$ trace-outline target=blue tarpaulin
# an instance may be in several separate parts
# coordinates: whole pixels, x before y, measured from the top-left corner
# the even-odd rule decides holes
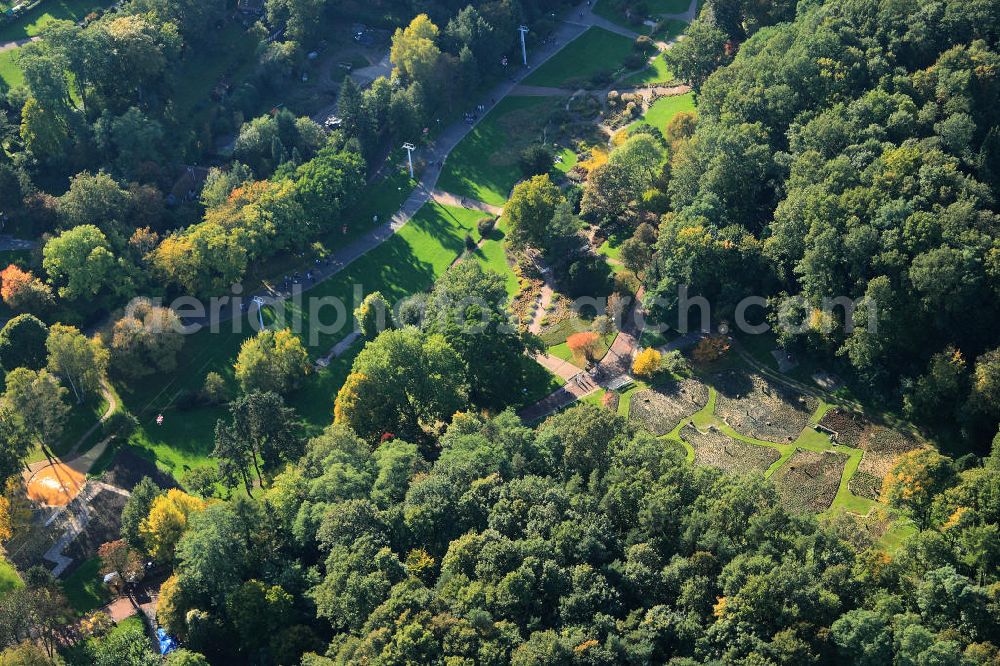
[[[161,655],[165,655],[177,649],[178,648],[177,641],[168,635],[164,629],[158,627],[156,633],[159,643],[159,647]]]

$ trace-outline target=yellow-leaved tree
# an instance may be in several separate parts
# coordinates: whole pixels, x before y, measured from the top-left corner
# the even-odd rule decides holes
[[[296,387],[309,370],[308,354],[299,338],[289,329],[283,329],[278,331],[262,330],[255,336],[246,340],[242,345],[235,366],[236,377],[245,392],[260,391],[272,391],[281,395]]]
[[[883,479],[881,497],[892,507],[901,509],[910,515],[921,528],[926,528],[929,523],[931,506],[934,498],[946,488],[954,473],[948,458],[929,448],[921,448],[901,455],[891,471]]]
[[[660,370],[662,361],[662,356],[660,352],[652,348],[648,348],[638,353],[633,360],[632,370],[633,374],[643,378],[649,379],[655,376]]]
[[[176,545],[187,528],[189,517],[194,513],[202,511],[207,505],[205,501],[176,489],[171,489],[165,494],[158,496],[152,504],[149,515],[140,524],[140,532],[148,550],[157,560],[165,562],[172,561]]]

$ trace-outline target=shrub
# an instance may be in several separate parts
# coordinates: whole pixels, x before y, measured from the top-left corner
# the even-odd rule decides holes
[[[680,351],[675,349],[667,352],[662,356],[661,363],[661,370],[674,374],[682,374],[689,368],[686,360]]]
[[[487,216],[480,219],[477,223],[477,229],[481,238],[487,238],[492,232],[496,222],[496,218],[492,216]]]
[[[112,413],[102,424],[102,430],[106,436],[115,435],[123,439],[128,439],[135,431],[139,426],[138,420],[129,412],[123,410],[119,410]]]
[[[464,242],[465,246],[468,251],[473,251],[477,248],[477,244],[474,238],[470,234],[466,234],[464,238]]]
[[[216,372],[209,372],[206,376],[203,386],[200,392],[200,398],[203,404],[208,405],[215,405],[224,403],[230,401],[229,390],[223,377]]]
[[[639,69],[645,66],[647,62],[646,56],[642,53],[630,53],[624,60],[624,65],[629,69]]]
[[[614,322],[606,315],[598,315],[593,321],[591,325],[591,330],[601,336],[608,335],[614,332]]]
[[[641,35],[636,38],[633,44],[633,50],[638,53],[650,55],[658,49],[650,37],[645,35]]]
[[[522,150],[518,158],[518,162],[522,172],[527,177],[544,174],[549,172],[553,165],[553,156],[549,149],[540,144],[532,144]]]
[[[695,348],[693,352],[693,357],[697,363],[712,363],[722,358],[730,350],[730,345],[727,339],[723,336],[713,336],[701,340]]]

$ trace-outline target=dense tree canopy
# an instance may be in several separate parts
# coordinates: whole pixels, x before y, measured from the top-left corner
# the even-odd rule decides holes
[[[998,181],[992,169],[998,101],[991,73],[998,62],[996,9],[992,2],[888,3],[800,3],[794,20],[757,30],[762,21],[792,17],[780,2],[769,19],[752,3],[710,2],[695,31],[669,54],[682,77],[699,86],[697,130],[675,144],[668,189],[674,213],[664,218],[648,283],[651,297],[669,298],[681,284],[712,300],[717,319],[731,318],[735,304],[746,295],[802,297],[807,311],[821,312],[825,298],[869,299],[849,316],[840,307],[827,314],[806,316],[807,324],[777,326],[782,344],[814,350],[836,364],[842,358],[859,378],[880,388],[906,389],[914,406],[933,409],[937,428],[957,431],[957,422],[982,451],[996,427],[996,413],[976,408],[967,375],[991,373],[970,366],[956,374],[947,406],[922,387],[922,381],[944,395],[944,365],[932,359],[957,351],[969,363],[996,346],[995,326],[1000,317],[996,200]],[[728,66],[707,52],[717,50],[720,35],[739,50]],[[700,70],[685,68],[684,60],[697,54]],[[699,42],[712,34],[712,49]]]
[[[757,476],[730,476],[686,463],[683,453],[648,435],[633,433],[620,418],[598,407],[581,404],[530,430],[509,410],[492,418],[458,413],[438,440],[435,462],[428,462],[414,445],[394,438],[373,447],[339,424],[310,441],[301,460],[277,476],[261,498],[217,504],[194,516],[176,548],[178,566],[162,621],[205,654],[234,654],[219,632],[241,637],[235,650],[278,649],[273,635],[297,635],[296,648],[316,651],[306,664],[393,659],[432,664],[458,659],[492,663],[575,663],[586,653],[586,663],[694,663],[837,663],[860,660],[933,662],[945,653],[971,664],[990,663],[997,653],[996,566],[1000,561],[997,454],[958,473],[949,461],[926,506],[926,527],[889,558],[847,517],[818,520],[784,511],[773,484]],[[304,568],[314,566],[321,575],[310,583]]]

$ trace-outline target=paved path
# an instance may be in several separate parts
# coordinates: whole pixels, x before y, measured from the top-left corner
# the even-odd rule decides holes
[[[47,525],[61,516],[66,523],[66,529],[56,542],[43,554],[43,558],[55,564],[52,573],[55,577],[59,577],[72,562],[72,558],[67,557],[62,554],[65,549],[86,527],[89,523],[90,517],[90,508],[89,503],[99,492],[106,491],[117,493],[127,497],[131,493],[118,487],[90,479],[76,498],[64,507],[59,508],[48,521]]]
[[[593,6],[580,6],[569,13],[569,19],[567,23],[582,26],[586,28],[593,27],[598,27],[634,40],[640,36],[640,33],[621,26],[605,18],[598,15],[593,12]]]
[[[31,250],[38,244],[34,241],[16,238],[8,234],[0,234],[0,251],[10,251]]]
[[[0,44],[0,52],[2,52],[18,48],[32,42],[40,40],[41,36],[33,36]]]
[[[484,108],[475,123],[457,122],[448,128],[429,145],[418,150],[418,156],[428,164],[421,174],[417,186],[391,220],[382,224],[332,253],[329,263],[313,268],[314,279],[307,284],[298,285],[305,291],[334,276],[355,260],[388,239],[407,223],[412,217],[430,198],[447,157],[454,148],[496,104],[515,89],[520,81],[590,27],[587,21],[599,19],[587,11],[582,23],[563,21],[546,43],[535,48],[529,59],[530,67],[516,71],[511,78],[496,85],[482,100]],[[211,326],[231,319],[239,310],[227,304],[214,313],[201,317],[185,318],[185,323],[195,327]],[[274,301],[282,301],[291,294],[271,288],[267,293],[259,294]],[[247,313],[250,317],[257,318],[252,309]],[[588,8],[584,6],[573,11],[579,12]],[[248,300],[254,295],[246,295]]]
[[[540,353],[533,356],[534,360],[544,367],[552,374],[557,376],[567,381],[571,380],[577,375],[584,371],[570,362],[548,353]]]
[[[630,372],[632,358],[638,346],[639,329],[636,316],[641,311],[641,300],[644,292],[641,288],[636,295],[628,313],[623,318],[622,327],[605,356],[596,365],[590,372],[582,372],[575,376],[573,380],[537,403],[521,410],[518,415],[527,423],[536,422],[545,416],[582,398],[611,383]]]
[[[547,311],[553,299],[554,293],[554,289],[550,270],[543,273],[543,283],[541,287],[538,301],[531,321],[528,328],[529,332],[536,335],[540,334],[542,329],[542,324]]]
[[[455,195],[441,190],[436,189],[432,191],[431,196],[434,201],[443,205],[477,210],[498,216],[502,215],[503,209],[501,206],[492,205],[481,201]]]

